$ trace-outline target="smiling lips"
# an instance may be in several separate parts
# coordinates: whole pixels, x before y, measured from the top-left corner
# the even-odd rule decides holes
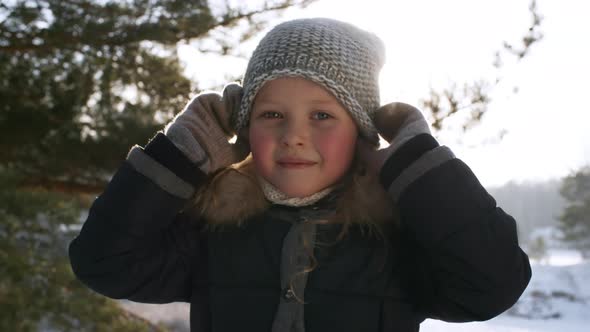
[[[316,164],[316,162],[298,158],[281,158],[276,162],[280,166],[284,168],[295,169],[305,168],[310,167]]]

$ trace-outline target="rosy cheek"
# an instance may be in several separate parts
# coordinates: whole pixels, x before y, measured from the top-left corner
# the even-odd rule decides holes
[[[328,162],[332,163],[331,167],[340,168],[348,168],[350,161],[352,160],[355,149],[356,139],[356,135],[342,134],[344,133],[338,131],[332,132],[327,131],[322,133],[316,140],[318,148],[322,151],[322,155]]]
[[[263,167],[268,164],[272,163],[273,143],[272,135],[264,131],[253,128],[249,132],[249,137],[250,149],[252,153],[255,164],[259,167]]]
[[[257,129],[257,128],[254,124],[253,126],[249,128],[249,141],[251,149],[253,152],[257,151],[264,146],[268,135],[266,135],[264,130]]]

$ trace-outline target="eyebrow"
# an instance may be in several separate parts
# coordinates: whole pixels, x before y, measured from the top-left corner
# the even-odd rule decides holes
[[[308,103],[313,104],[334,104],[338,103],[337,101],[328,99],[315,99],[317,100],[312,100]]]
[[[254,102],[257,104],[265,104],[280,105],[281,103],[276,101],[265,99],[258,99]]]

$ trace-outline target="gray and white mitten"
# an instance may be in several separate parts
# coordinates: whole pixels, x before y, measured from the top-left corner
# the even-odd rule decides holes
[[[447,147],[441,146],[432,136],[427,122],[419,109],[404,103],[390,103],[379,108],[374,114],[373,121],[380,135],[389,142],[389,146],[379,150],[361,149],[362,156],[371,170],[379,176],[381,182],[396,201],[402,193],[409,185],[432,169],[448,160],[453,159],[454,155]]]
[[[232,113],[238,110],[243,92],[242,87],[237,84],[233,83],[225,86],[222,94],[215,92],[202,93],[193,98],[179,114],[165,127],[164,134],[193,162],[197,164],[205,173],[209,173],[237,162],[245,158],[249,151],[248,144],[239,139],[234,145],[227,141],[235,135],[231,125]]]
[[[393,155],[400,147],[416,136],[422,134],[430,134],[429,126],[422,114],[418,109],[408,104],[398,102],[394,102],[380,107],[374,114],[373,122],[379,133],[389,144],[387,147],[376,151],[367,145],[360,150],[363,159],[367,162],[369,167],[376,173],[379,173],[383,165],[389,157]]]
[[[398,102],[394,102],[381,107],[375,112],[374,119],[374,123],[379,133],[390,145],[386,150],[391,155],[405,143],[415,136],[422,134],[431,134],[429,126],[421,112],[416,108],[408,104]]]

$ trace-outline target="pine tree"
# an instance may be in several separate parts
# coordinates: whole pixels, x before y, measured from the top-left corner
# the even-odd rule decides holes
[[[208,37],[212,32],[221,30],[226,34],[246,20],[248,28],[237,31],[244,40],[263,27],[264,17],[258,18],[257,14],[272,12],[296,5],[306,5],[310,0],[280,0],[264,3],[258,8],[236,8],[227,4],[224,11],[214,15],[208,1],[159,0],[109,1],[87,0],[62,1],[58,0],[16,0],[0,4],[0,141],[0,165],[26,175],[27,185],[78,191],[96,191],[104,185],[110,174],[125,156],[131,145],[144,142],[186,104],[191,89],[196,88],[182,73],[176,51],[177,43]],[[234,45],[224,44],[225,51]]]
[[[567,204],[560,218],[560,223],[559,227],[563,235],[563,239],[582,252],[585,257],[590,257],[590,166],[587,166],[564,178],[560,192],[567,202]]]
[[[547,245],[545,239],[541,236],[537,236],[529,242],[528,247],[527,253],[529,257],[539,262],[543,262],[547,255]]]
[[[93,196],[101,190],[133,144],[143,144],[187,102],[191,91],[198,90],[198,86],[183,76],[176,50],[177,43],[208,38],[214,31],[233,32],[243,40],[262,28],[269,15],[289,7],[308,4],[309,0],[279,0],[262,4],[257,8],[237,7],[226,4],[214,13],[208,1],[160,0],[131,0],[127,1],[101,0],[16,0],[0,2],[0,331],[36,331],[43,329],[66,331],[165,331],[166,327],[154,325],[119,308],[115,302],[90,291],[73,276],[67,257],[66,246],[80,222],[80,214],[88,207]],[[233,45],[223,42],[225,53]]]

